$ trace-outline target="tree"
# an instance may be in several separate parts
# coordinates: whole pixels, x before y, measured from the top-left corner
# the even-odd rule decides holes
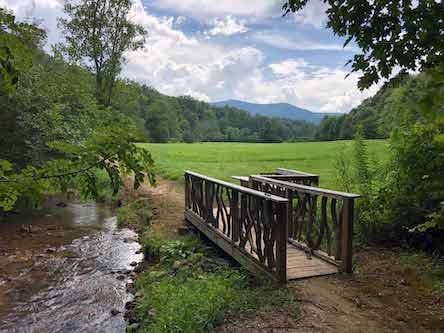
[[[83,0],[79,1],[70,0],[65,5],[64,10],[68,17],[59,19],[59,24],[63,29],[66,39],[66,45],[59,45],[60,50],[72,61],[79,63],[95,74],[96,83],[96,97],[99,104],[106,106],[110,106],[112,94],[117,77],[121,70],[121,66],[124,59],[124,52],[138,49],[144,46],[146,32],[143,27],[130,21],[128,16],[131,6],[131,0]]]
[[[3,8],[0,8],[0,88],[10,93],[14,91],[17,85],[19,77],[19,72],[29,68],[32,64],[32,56],[33,50],[37,49],[46,38],[46,32],[34,25],[20,22],[16,22],[15,16]]]
[[[335,34],[347,37],[344,46],[354,40],[363,52],[357,55],[347,63],[352,63],[352,72],[363,71],[357,86],[361,89],[365,89],[384,78],[389,78],[395,68],[399,68],[408,70],[427,69],[444,62],[444,1],[428,0],[403,0],[382,0],[378,1],[360,0],[346,0],[342,1],[328,0],[323,0],[328,6],[327,14],[328,18],[327,26],[333,30]],[[297,12],[307,5],[308,0],[287,0],[283,7],[284,13]]]

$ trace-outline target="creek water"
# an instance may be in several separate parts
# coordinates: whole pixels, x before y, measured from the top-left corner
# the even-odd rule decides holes
[[[52,207],[43,214],[22,214],[13,216],[0,223],[0,257],[3,261],[0,274],[0,332],[124,332],[126,327],[124,317],[125,303],[132,299],[132,295],[127,292],[127,283],[131,281],[131,272],[136,264],[143,260],[143,256],[140,252],[140,246],[136,241],[136,234],[130,230],[117,228],[116,219],[109,208],[93,203],[70,203],[65,207]]]

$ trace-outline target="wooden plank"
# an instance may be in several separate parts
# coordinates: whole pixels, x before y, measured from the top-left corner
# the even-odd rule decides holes
[[[308,173],[296,170],[289,169],[283,168],[277,168],[276,171],[276,173],[283,175],[304,175],[313,177],[317,177],[318,175]]]
[[[328,256],[328,254],[323,251],[319,250],[314,250],[310,252],[312,253],[312,255],[328,262],[332,264],[337,266],[341,265],[341,261],[340,260],[336,260],[334,257]],[[305,244],[299,242],[292,239],[288,239],[288,242],[291,244],[295,247],[304,251],[310,251],[310,248]]]
[[[287,202],[289,201],[285,198],[254,190],[250,188],[244,187],[227,182],[213,178],[203,175],[187,170],[184,174],[189,175],[224,186],[243,193],[269,200],[276,202]]]
[[[241,181],[243,181],[248,182],[249,178],[248,176],[231,176],[231,178]]]
[[[293,271],[288,273],[288,280],[293,280],[307,278],[321,276],[336,274],[338,272],[330,271],[331,272],[325,271],[321,272],[315,271]]]
[[[319,274],[331,274],[338,273],[338,269],[334,267],[307,267],[301,268],[295,267],[297,268],[289,268],[288,271],[289,276],[296,274],[302,273]]]

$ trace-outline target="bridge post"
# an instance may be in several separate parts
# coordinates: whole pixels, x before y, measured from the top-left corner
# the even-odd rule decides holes
[[[341,227],[341,255],[342,271],[346,273],[352,273],[352,248],[353,230],[354,208],[354,198],[345,198],[343,205],[343,219]]]
[[[287,228],[288,238],[292,238],[293,236],[294,231],[293,216],[293,208],[292,204],[293,200],[293,190],[289,189],[287,189],[286,192],[286,196],[288,200],[287,213],[288,214],[287,219]]]
[[[230,210],[232,218],[232,240],[235,244],[236,243],[240,240],[241,227],[239,209],[239,192],[235,191],[233,191],[232,195],[232,199],[230,203]]]
[[[287,283],[287,250],[288,228],[288,207],[289,203],[287,202],[285,203],[279,203],[277,207],[277,225],[276,248],[276,268],[279,281],[283,283]]]

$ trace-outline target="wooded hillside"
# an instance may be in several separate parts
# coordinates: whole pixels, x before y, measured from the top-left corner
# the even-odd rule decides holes
[[[321,140],[345,140],[352,139],[356,131],[357,126],[363,127],[365,137],[369,139],[377,139],[388,138],[395,123],[399,121],[398,117],[404,118],[407,114],[400,110],[408,95],[419,100],[419,96],[425,92],[424,82],[428,79],[423,75],[412,76],[403,72],[383,85],[375,95],[363,101],[360,105],[353,109],[347,114],[340,117],[334,117],[328,116],[323,119],[316,133],[316,139]],[[413,118],[417,119],[417,115]]]
[[[187,96],[179,97],[172,97],[163,95],[154,89],[134,82],[126,81],[120,81],[112,105],[133,119],[146,134],[150,142],[200,142],[204,141],[255,142],[303,141],[313,139],[316,130],[316,126],[307,122],[250,115],[248,112],[229,107],[215,107]]]

